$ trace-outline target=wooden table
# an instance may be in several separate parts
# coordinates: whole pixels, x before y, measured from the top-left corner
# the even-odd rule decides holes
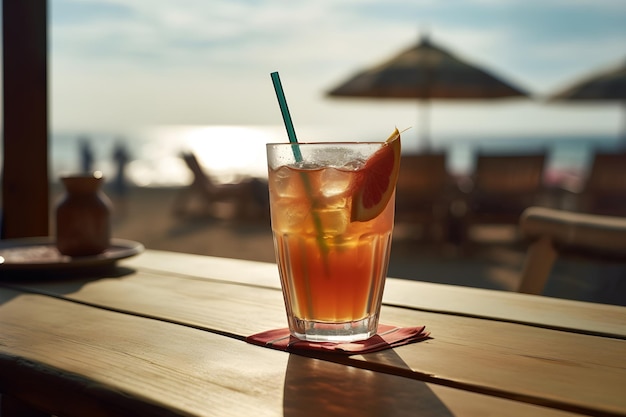
[[[366,355],[313,357],[291,354],[246,343],[244,337],[261,331],[287,326],[276,265],[149,250],[104,273],[85,273],[69,278],[0,280],[0,389],[5,417],[31,408],[60,416],[266,416],[315,416],[344,415],[381,416],[521,416],[626,415],[626,308],[621,307],[403,280],[388,279],[381,321],[398,326],[426,325],[432,339]]]

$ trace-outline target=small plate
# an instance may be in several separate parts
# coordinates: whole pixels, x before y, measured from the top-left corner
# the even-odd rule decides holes
[[[144,250],[144,246],[138,242],[115,238],[111,239],[111,246],[102,253],[91,256],[70,257],[62,254],[57,250],[55,242],[51,237],[42,237],[38,238],[31,238],[0,240],[0,271],[15,270],[69,270],[77,268],[95,267],[112,264],[119,260],[137,255]]]

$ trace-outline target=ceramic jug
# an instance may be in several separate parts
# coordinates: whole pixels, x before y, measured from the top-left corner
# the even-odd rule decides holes
[[[104,252],[110,245],[111,232],[110,219],[112,205],[110,200],[101,190],[103,179],[100,173],[97,172],[91,175],[78,175],[62,177],[61,180],[66,190],[56,207],[56,247],[62,254],[70,256],[85,256],[94,255]]]

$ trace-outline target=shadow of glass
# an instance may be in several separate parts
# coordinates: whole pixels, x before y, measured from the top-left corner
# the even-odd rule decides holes
[[[386,415],[399,416],[454,416],[451,412],[425,382],[321,360],[291,354],[288,361],[284,385],[283,406],[283,416],[330,416],[337,415],[382,416]],[[391,365],[409,368],[398,355],[392,356],[387,352],[396,353],[392,350],[384,351]]]

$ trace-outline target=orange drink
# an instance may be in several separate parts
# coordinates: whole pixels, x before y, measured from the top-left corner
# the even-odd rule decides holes
[[[324,341],[354,341],[368,338],[376,333],[389,256],[394,218],[394,193],[400,154],[399,134],[389,142],[272,144],[267,144],[271,218],[275,247],[290,330],[293,335],[303,340]]]

